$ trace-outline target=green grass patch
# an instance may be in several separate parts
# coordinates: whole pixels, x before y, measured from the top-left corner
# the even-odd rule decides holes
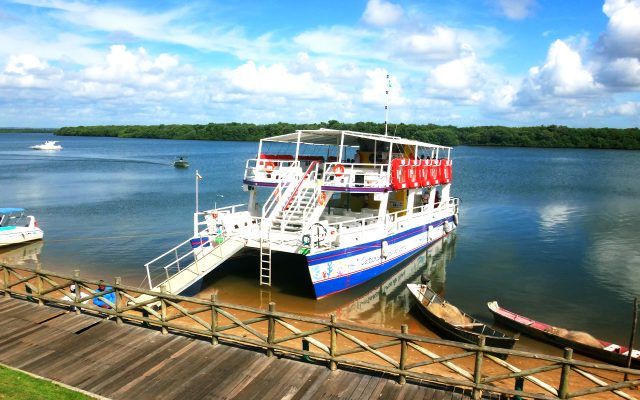
[[[33,400],[37,399],[58,400],[83,400],[92,398],[83,394],[67,389],[44,380],[38,379],[30,376],[24,373],[19,372],[0,366],[0,400]]]

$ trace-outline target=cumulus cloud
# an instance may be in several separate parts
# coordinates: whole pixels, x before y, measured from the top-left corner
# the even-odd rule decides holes
[[[623,91],[636,90],[640,88],[640,23],[640,0],[606,0],[602,10],[609,18],[607,29],[601,36],[596,46],[596,55],[594,62],[598,65],[596,74],[599,81],[612,91]]]
[[[284,64],[275,64],[268,66],[258,66],[254,61],[249,61],[230,72],[227,76],[230,85],[246,93],[268,94],[306,98],[323,98],[336,95],[336,92],[331,85],[314,81],[312,75],[307,72],[295,74],[290,72]]]
[[[510,19],[517,20],[521,20],[531,15],[536,4],[536,0],[494,0],[496,6],[502,15]]]
[[[640,0],[606,0],[603,6],[603,11],[609,18],[607,30],[601,38],[602,51],[611,57],[640,57]]]
[[[63,74],[60,69],[51,67],[48,63],[31,54],[20,54],[10,56],[8,61],[0,76],[0,87],[33,88],[44,88],[56,86],[61,79]]]
[[[556,40],[550,47],[547,56],[546,62],[542,67],[537,66],[531,68],[523,86],[523,92],[519,93],[520,100],[539,98],[546,96],[569,97],[578,97],[591,95],[600,90],[601,86],[594,79],[593,75],[583,63],[581,55],[575,50],[570,47],[568,43],[562,40]]]
[[[374,26],[385,26],[397,23],[403,16],[404,12],[401,6],[384,0],[369,0],[363,15],[363,20],[367,23]]]
[[[442,26],[437,26],[429,33],[414,33],[398,38],[391,39],[388,41],[393,42],[396,54],[424,61],[435,61],[450,60],[458,57],[462,49],[462,45],[455,30]]]
[[[464,46],[465,50],[465,54],[461,57],[438,65],[429,72],[427,79],[427,92],[432,96],[462,99],[466,101],[477,102],[484,100],[485,95],[482,89],[486,82],[484,72],[485,67],[477,58],[469,46]]]

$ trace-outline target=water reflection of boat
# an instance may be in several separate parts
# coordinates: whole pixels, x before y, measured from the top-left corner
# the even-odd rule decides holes
[[[0,262],[8,265],[15,266],[30,264],[34,264],[39,262],[39,258],[44,242],[40,241],[36,241],[28,244],[18,244],[0,248]]]
[[[398,313],[407,314],[411,306],[410,293],[406,288],[406,284],[419,282],[423,274],[432,280],[433,287],[440,292],[444,291],[446,272],[446,266],[453,258],[455,254],[455,247],[456,235],[452,234],[425,250],[419,253],[409,261],[400,267],[398,271],[379,283],[371,290],[342,306],[335,307],[337,316],[341,319],[384,325],[386,321],[394,318]],[[340,298],[339,294],[336,299]]]

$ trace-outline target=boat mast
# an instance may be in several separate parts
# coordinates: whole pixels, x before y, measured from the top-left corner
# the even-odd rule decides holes
[[[386,77],[387,80],[386,85],[386,90],[385,95],[386,93],[385,99],[386,103],[385,104],[385,136],[387,136],[388,132],[388,122],[387,124],[388,118],[388,105],[389,89],[390,85],[389,74],[387,74]]]

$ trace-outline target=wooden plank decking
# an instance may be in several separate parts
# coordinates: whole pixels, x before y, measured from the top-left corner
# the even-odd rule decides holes
[[[415,383],[398,384],[392,376],[361,373],[339,369],[333,372],[323,364],[308,363],[281,357],[266,357],[262,352],[226,345],[213,346],[205,341],[178,335],[163,335],[158,331],[131,325],[121,325],[89,315],[78,315],[59,308],[43,306],[21,300],[0,298],[0,363],[17,368],[113,399],[369,399],[464,399],[468,396]]]

